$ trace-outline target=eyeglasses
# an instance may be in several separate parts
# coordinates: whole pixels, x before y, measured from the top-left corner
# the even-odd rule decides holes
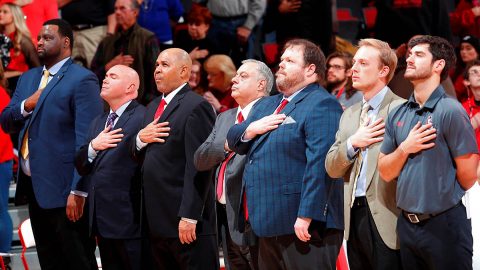
[[[480,76],[480,70],[472,70],[468,72],[470,76],[471,75]]]
[[[327,70],[331,68],[333,68],[335,70],[341,70],[347,68],[344,66],[336,65],[332,65],[328,64],[326,66]]]

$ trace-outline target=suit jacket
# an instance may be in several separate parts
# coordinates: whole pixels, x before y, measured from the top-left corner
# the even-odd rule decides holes
[[[237,245],[248,245],[248,238],[243,235],[244,227],[239,228],[239,224],[244,225],[244,216],[240,213],[241,205],[241,195],[243,187],[243,172],[247,156],[235,154],[229,161],[225,171],[224,185],[225,185],[226,208],[229,232],[232,239]],[[228,130],[235,124],[237,108],[226,111],[218,115],[214,128],[207,139],[198,149],[195,153],[194,160],[195,166],[199,171],[210,170],[216,168],[214,176],[215,182],[215,186],[217,186],[218,176],[220,165],[227,156],[224,149]]]
[[[29,137],[29,158],[32,184],[35,197],[41,208],[48,209],[66,206],[67,198],[71,190],[84,190],[79,184],[80,176],[74,166],[75,152],[85,143],[89,125],[92,120],[102,112],[103,105],[99,95],[98,78],[90,71],[74,63],[69,59],[53,77],[41,94],[35,108],[31,114],[25,117],[21,114],[21,103],[30,96],[38,89],[42,75],[42,67],[38,67],[23,73],[18,82],[16,90],[10,103],[1,115],[2,128],[9,133],[19,132],[19,149],[21,149],[23,138],[27,129]],[[19,168],[18,180],[15,199],[17,204],[26,203],[28,194],[27,177]]]
[[[380,235],[387,246],[392,249],[399,249],[399,244],[396,231],[397,218],[400,212],[396,205],[396,181],[386,182],[382,180],[377,169],[379,150],[382,143],[377,143],[370,146],[368,151],[366,172],[367,184],[366,196],[370,210]],[[336,140],[328,152],[325,166],[329,175],[338,178],[343,177],[345,182],[344,187],[345,236],[348,241],[350,225],[350,207],[352,198],[354,178],[356,170],[354,164],[356,157],[350,160],[347,155],[347,139],[357,131],[359,125],[362,101],[345,110],[340,121],[340,127],[336,135]],[[399,105],[406,101],[396,95],[389,89],[386,94],[380,106],[377,118],[381,117],[385,121],[389,112]]]
[[[116,147],[100,151],[92,162],[88,162],[88,154],[89,142],[95,138],[104,129],[108,113],[98,116],[91,124],[86,144],[81,147],[76,156],[76,167],[81,175],[89,175],[83,180],[88,181],[89,215],[90,230],[95,219],[99,234],[104,238],[123,239],[140,237],[141,190],[140,165],[134,158],[130,150],[130,146],[135,140],[145,113],[145,107],[133,100],[128,106],[115,125],[113,129],[122,128],[121,132],[124,136]]]
[[[320,227],[343,229],[343,182],[332,179],[326,173],[324,164],[326,153],[334,141],[334,135],[337,129],[342,110],[335,98],[324,89],[315,84],[311,84],[301,91],[286,106],[281,113],[285,114],[290,118],[289,124],[283,123],[277,129],[257,137],[247,142],[242,142],[243,134],[250,123],[272,113],[280,103],[283,95],[278,95],[266,98],[251,111],[247,120],[241,124],[233,126],[228,133],[227,137],[229,145],[234,151],[240,154],[247,154],[247,162],[244,172],[245,189],[250,222],[256,235],[263,237],[279,236],[294,233],[294,224],[298,216],[312,218],[311,230]]]
[[[215,119],[215,114],[211,106],[204,98],[193,92],[187,83],[175,96],[167,106],[161,117],[159,122],[169,121],[170,132],[164,143],[150,143],[140,151],[135,150],[135,154],[144,159],[142,170],[143,174],[143,180],[144,198],[148,223],[151,235],[155,237],[178,237],[178,224],[181,217],[193,219],[198,221],[196,229],[197,235],[215,234],[214,184],[211,180],[211,171],[200,172],[196,170],[193,161],[194,154],[198,147],[206,140],[212,129]],[[152,122],[161,97],[157,97],[148,105],[142,128]]]

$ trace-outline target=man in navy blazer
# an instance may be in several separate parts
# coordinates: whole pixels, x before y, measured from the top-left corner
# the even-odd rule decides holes
[[[92,119],[102,112],[102,103],[99,94],[98,80],[93,73],[73,63],[70,57],[73,44],[73,33],[67,22],[58,19],[45,22],[38,37],[38,54],[44,66],[29,70],[20,77],[12,100],[1,116],[2,128],[8,132],[18,132],[21,156],[16,193],[16,204],[29,202],[29,212],[41,269],[96,269],[96,262],[94,254],[95,242],[88,235],[87,219],[82,217],[85,198],[84,188],[79,185],[80,176],[74,166],[75,153],[85,142],[88,127]]]
[[[89,201],[89,224],[91,234],[96,236],[100,252],[103,269],[141,269],[141,232],[140,228],[141,206],[141,191],[140,166],[130,151],[131,145],[140,128],[145,112],[145,107],[136,101],[140,81],[137,72],[131,68],[123,65],[117,65],[108,70],[102,84],[101,97],[109,104],[110,110],[94,119],[91,125],[86,144],[76,154],[76,167],[81,175],[88,175],[89,189],[88,195]]]
[[[334,141],[342,110],[338,102],[324,89],[317,84],[325,70],[325,57],[318,46],[306,40],[298,39],[287,42],[276,77],[277,87],[282,94],[263,99],[252,111],[251,115],[244,123],[233,126],[227,136],[229,147],[239,154],[247,154],[247,162],[244,173],[246,199],[247,215],[255,234],[259,236],[259,269],[334,269],[337,256],[342,243],[343,231],[343,181],[331,179],[327,174],[324,165],[327,152]]]

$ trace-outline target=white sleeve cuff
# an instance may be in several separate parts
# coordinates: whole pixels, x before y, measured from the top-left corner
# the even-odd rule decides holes
[[[90,163],[93,162],[93,161],[96,157],[98,153],[98,152],[93,149],[92,144],[90,141],[88,148],[88,160]]]
[[[136,140],[136,149],[139,151],[145,147],[145,145],[146,147],[148,143],[145,143],[141,141],[138,134],[137,133]]]
[[[33,111],[33,110],[30,112],[25,111],[24,104],[26,100],[23,100],[20,107],[21,107],[21,114],[25,117],[26,117],[32,113]]]
[[[88,197],[88,193],[86,192],[75,190],[73,190],[69,193],[71,194],[83,197]]]
[[[358,148],[356,151],[352,145],[350,138],[348,139],[347,140],[347,156],[349,160],[352,160],[355,156],[359,150]]]
[[[182,217],[181,220],[184,221],[189,222],[187,223],[197,224],[197,220],[195,220],[187,218]]]

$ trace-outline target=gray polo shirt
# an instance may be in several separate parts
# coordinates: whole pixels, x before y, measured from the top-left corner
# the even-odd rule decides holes
[[[428,99],[422,109],[416,101],[413,94],[406,103],[401,105],[390,113],[387,119],[385,137],[380,151],[385,154],[389,154],[396,150],[399,144],[406,139],[410,131],[418,121],[424,124],[431,122],[437,133],[434,147],[409,156],[398,178],[397,187],[397,206],[406,211],[421,214],[432,214],[444,211],[458,204],[465,192],[456,179],[456,168],[454,158],[471,153],[477,153],[476,139],[469,118],[459,102],[447,96],[442,86],[438,86]]]

